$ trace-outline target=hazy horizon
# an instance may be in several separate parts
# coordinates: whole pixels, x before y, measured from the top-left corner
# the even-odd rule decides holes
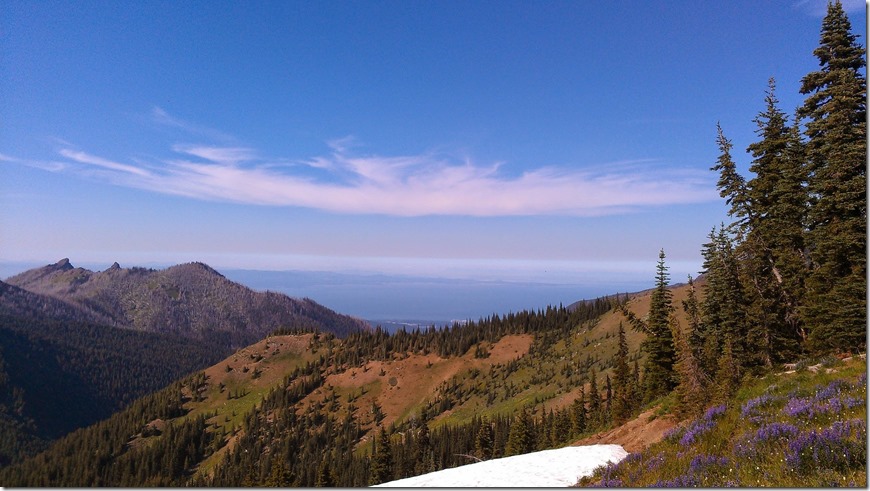
[[[540,270],[530,276],[531,265],[525,263],[526,271],[471,269],[462,270],[445,268],[413,271],[401,268],[375,270],[320,270],[288,269],[272,270],[237,268],[226,268],[201,260],[228,278],[256,290],[272,290],[298,298],[307,297],[337,312],[373,321],[447,322],[477,319],[484,316],[569,304],[581,300],[619,293],[640,291],[653,286],[654,263],[625,265],[621,270],[581,269],[575,265],[575,270]],[[0,278],[4,279],[29,269],[55,263],[58,259],[44,262],[0,262]],[[697,266],[692,264],[678,264],[671,267],[672,283],[685,282],[687,274],[697,275]],[[98,271],[108,269],[114,261],[87,262],[69,258],[73,266]],[[162,269],[179,263],[121,263],[122,267],[144,267]],[[555,261],[536,265],[552,268],[561,265]]]

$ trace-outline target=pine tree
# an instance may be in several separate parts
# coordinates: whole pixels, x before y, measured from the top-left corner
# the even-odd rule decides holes
[[[649,313],[645,322],[623,306],[621,310],[633,328],[648,335],[642,343],[641,347],[647,354],[644,369],[643,391],[644,395],[644,400],[648,402],[669,393],[676,385],[673,370],[675,358],[675,353],[670,319],[674,308],[672,304],[672,294],[668,287],[669,283],[668,269],[665,263],[665,252],[661,250],[659,256],[656,274],[656,285],[651,296]]]
[[[571,406],[571,432],[573,436],[578,436],[584,433],[587,427],[587,420],[585,396],[582,386],[581,385],[579,395],[574,401]]]
[[[703,267],[706,277],[705,296],[701,304],[701,352],[698,358],[699,367],[707,375],[713,377],[718,370],[718,361],[723,349],[725,336],[731,339],[731,353],[738,367],[749,366],[749,351],[746,346],[749,328],[747,318],[750,303],[746,298],[739,264],[732,240],[722,225],[717,233],[714,228],[709,235],[710,241],[704,245],[702,252],[704,259]]]
[[[679,328],[674,328],[674,340],[677,352],[677,360],[675,364],[675,369],[680,380],[675,389],[678,402],[677,413],[681,419],[700,413],[707,401],[707,396],[706,392],[709,382],[700,367],[689,343],[687,335],[681,332]]]
[[[435,471],[436,469],[434,458],[434,451],[430,436],[430,432],[428,426],[425,422],[421,422],[415,442],[414,471],[417,475]]]
[[[613,420],[616,424],[620,424],[626,421],[632,412],[629,383],[631,375],[628,363],[628,347],[623,324],[620,322],[618,330],[618,344],[616,357],[614,366],[614,370],[612,414]]]
[[[798,114],[807,120],[805,133],[808,138],[806,151],[809,167],[808,187],[813,203],[809,213],[807,243],[813,267],[807,280],[806,304],[804,312],[809,330],[810,346],[819,351],[864,349],[866,344],[866,273],[867,224],[866,177],[867,139],[866,130],[866,80],[862,72],[866,67],[865,51],[857,42],[857,36],[851,33],[851,24],[839,1],[830,4],[822,25],[820,45],[814,52],[821,68],[804,76],[800,93],[808,95]]]
[[[587,429],[599,429],[601,424],[601,399],[597,384],[597,375],[594,367],[590,369],[589,382],[590,386],[587,396],[588,400],[587,425]]]
[[[770,79],[768,92],[765,99],[766,109],[755,118],[759,140],[746,148],[754,158],[750,170],[756,176],[747,183],[747,196],[751,210],[745,239],[738,247],[738,254],[743,257],[742,266],[746,277],[745,282],[751,292],[752,305],[749,311],[756,340],[761,343],[759,357],[762,364],[769,367],[775,362],[796,357],[803,326],[799,310],[806,270],[803,252],[805,219],[808,197],[804,186],[805,180],[802,144],[788,125],[786,116],[778,107],[774,80]]]
[[[720,152],[717,163],[710,169],[719,173],[720,177],[717,183],[717,187],[720,191],[720,196],[726,199],[726,203],[730,205],[729,216],[737,218],[733,226],[738,236],[742,236],[743,230],[751,216],[745,180],[737,171],[736,166],[731,155],[732,143],[725,136],[721,127],[717,122],[717,142]]]
[[[492,426],[489,421],[484,418],[476,435],[475,442],[475,456],[482,460],[487,460],[493,457],[493,444],[494,436]]]
[[[510,430],[505,450],[505,456],[519,455],[531,452],[534,448],[535,440],[533,432],[531,417],[527,410],[523,409],[514,420],[510,427]]]
[[[320,465],[318,469],[316,480],[314,486],[317,487],[333,487],[336,485],[334,475],[328,461],[324,460]]]
[[[393,473],[392,450],[390,439],[384,428],[381,428],[376,439],[373,439],[373,449],[369,479],[369,485],[379,484],[391,480]]]

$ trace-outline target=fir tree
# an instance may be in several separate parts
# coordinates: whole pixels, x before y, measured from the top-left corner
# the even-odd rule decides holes
[[[421,422],[415,442],[414,470],[417,475],[435,471],[436,469],[434,458],[434,451],[431,440],[428,426],[425,422]]]
[[[798,114],[807,120],[805,133],[808,138],[806,153],[810,169],[808,185],[813,204],[809,212],[807,240],[813,267],[807,279],[806,305],[804,312],[810,331],[809,340],[813,348],[820,351],[864,349],[866,342],[866,274],[867,223],[866,178],[867,140],[866,129],[866,80],[862,72],[866,68],[865,51],[857,42],[857,36],[851,33],[851,24],[839,1],[830,4],[822,25],[820,45],[814,52],[821,68],[804,76],[800,93],[808,95]]]
[[[390,439],[384,428],[381,428],[375,440],[373,437],[373,449],[369,479],[369,484],[372,485],[386,482],[392,479],[393,472],[392,451]]]
[[[639,318],[625,307],[620,310],[626,316],[632,328],[647,335],[646,339],[642,342],[641,347],[647,354],[644,369],[644,377],[643,386],[644,400],[648,402],[669,393],[676,385],[673,370],[675,358],[675,353],[670,319],[674,308],[672,304],[672,294],[668,287],[669,283],[668,269],[665,263],[665,252],[661,249],[656,274],[656,285],[651,296],[649,313],[646,322]]]
[[[806,270],[803,255],[803,231],[808,197],[804,186],[805,174],[802,158],[802,144],[788,125],[786,116],[778,107],[774,80],[770,79],[768,92],[765,99],[766,109],[754,119],[760,140],[750,145],[747,150],[754,158],[750,170],[756,176],[747,183],[747,196],[751,210],[745,239],[738,247],[747,284],[752,293],[751,320],[750,324],[761,349],[758,353],[760,362],[769,368],[774,362],[793,358],[797,353],[803,324],[798,312]]]
[[[681,419],[700,413],[707,401],[706,389],[709,383],[701,369],[689,344],[687,335],[675,327],[674,332],[674,340],[677,352],[677,360],[675,364],[675,369],[680,380],[675,389],[678,402],[677,413]]]
[[[535,440],[533,432],[531,416],[524,408],[514,420],[510,427],[510,430],[505,450],[505,456],[525,454],[534,450]]]
[[[493,443],[494,437],[492,425],[485,419],[483,419],[475,439],[475,456],[482,460],[487,460],[493,457]]]
[[[597,384],[597,375],[594,367],[590,369],[588,399],[588,409],[586,425],[588,429],[596,429],[600,428],[601,422],[601,399]]]
[[[614,369],[612,414],[613,420],[616,424],[620,424],[626,421],[630,415],[632,410],[629,384],[631,375],[628,363],[628,347],[623,324],[620,322],[618,330],[618,343]]]

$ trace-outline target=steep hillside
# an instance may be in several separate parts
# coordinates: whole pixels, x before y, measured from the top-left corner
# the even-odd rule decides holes
[[[34,294],[3,283],[0,290],[0,467],[45,448],[50,441],[75,429],[92,424],[127,406],[132,401],[218,360],[225,348],[209,340],[196,340],[172,334],[137,332],[88,322],[89,314],[52,298]]]
[[[814,365],[800,363],[798,369],[772,373],[746,379],[733,398],[724,404],[710,406],[701,417],[684,423],[665,434],[662,441],[631,454],[619,463],[600,468],[592,477],[581,480],[581,484],[599,487],[765,487],[795,488],[804,487],[867,487],[867,364],[863,357],[839,359],[829,357]]]
[[[323,330],[341,336],[368,326],[363,321],[336,313],[308,299],[297,300],[275,292],[256,292],[229,280],[203,263],[182,264],[162,270],[139,268],[122,268],[116,263],[106,270],[97,272],[75,267],[66,258],[57,263],[30,270],[9,278],[5,282],[26,290],[55,298],[105,324],[141,331],[171,333],[200,340],[209,339],[237,349],[260,339],[279,328],[306,328]]]
[[[401,332],[391,336],[379,330],[355,333],[342,340],[327,334],[275,335],[239,351],[197,375],[145,399],[107,421],[67,436],[42,455],[1,472],[2,481],[24,485],[163,485],[204,484],[226,486],[279,484],[301,486],[333,483],[344,486],[360,486],[468,463],[467,455],[475,452],[476,435],[488,427],[493,433],[488,456],[499,457],[567,444],[606,426],[602,400],[605,381],[612,370],[608,353],[615,352],[619,319],[611,310],[618,300],[604,299],[570,311],[562,308],[492,317],[444,330]],[[376,478],[378,449],[383,450],[383,437],[392,446],[390,475]],[[529,436],[519,444],[510,435],[518,425],[529,425]],[[631,359],[638,359],[638,337],[631,337]],[[602,393],[591,390],[588,375],[593,373]],[[639,298],[629,303],[629,309],[643,304]],[[578,417],[577,400],[583,401],[582,415]],[[93,446],[104,449],[94,456]]]

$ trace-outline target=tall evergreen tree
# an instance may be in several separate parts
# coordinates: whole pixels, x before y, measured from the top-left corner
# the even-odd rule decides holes
[[[802,144],[794,131],[788,126],[786,116],[778,107],[774,80],[770,79],[768,92],[765,99],[766,107],[755,119],[760,140],[749,145],[747,151],[754,157],[750,170],[756,176],[746,183],[747,196],[751,211],[744,240],[738,247],[745,279],[751,293],[750,324],[761,349],[759,353],[760,362],[769,367],[774,362],[790,359],[797,355],[801,335],[804,331],[799,311],[805,275],[804,244],[804,227],[808,197],[804,185],[806,180],[802,155]]]
[[[527,410],[523,409],[514,420],[510,427],[510,430],[505,449],[505,456],[525,454],[534,450],[535,438],[532,427],[533,425],[530,414]]]
[[[391,480],[393,475],[392,449],[390,439],[384,428],[380,428],[377,437],[373,438],[373,446],[374,446],[371,463],[369,478],[369,484],[373,485],[382,483]]]
[[[630,379],[631,375],[628,360],[628,356],[629,352],[624,328],[621,321],[618,330],[617,351],[614,368],[612,415],[613,420],[616,424],[620,424],[626,421],[631,413]]]
[[[434,459],[434,451],[428,426],[425,422],[421,422],[415,442],[414,470],[417,475],[435,471],[436,467]],[[492,450],[490,446],[490,454]]]
[[[819,70],[810,73],[802,79],[801,93],[808,96],[797,114],[806,119],[807,155],[810,170],[808,185],[813,204],[809,213],[807,242],[813,267],[807,280],[805,315],[810,331],[810,345],[818,351],[864,349],[866,345],[867,297],[866,277],[867,219],[866,180],[867,138],[866,129],[866,79],[862,72],[866,69],[865,49],[857,43],[857,36],[851,33],[851,24],[839,1],[830,4],[822,25],[820,45],[814,52],[819,61]]]
[[[632,328],[648,335],[640,347],[648,354],[644,366],[643,391],[645,401],[649,402],[660,396],[668,394],[676,385],[673,369],[675,360],[675,353],[671,323],[671,316],[675,309],[672,303],[672,294],[669,288],[669,276],[668,269],[665,263],[665,252],[661,249],[656,271],[656,285],[651,295],[649,314],[646,321],[639,318],[625,307],[620,310],[627,318]]]
[[[475,456],[482,460],[487,460],[493,457],[493,443],[494,439],[493,428],[489,421],[484,418],[481,422],[480,428],[476,434],[475,443]]]
[[[730,205],[729,216],[736,219],[732,226],[738,237],[742,237],[744,229],[751,217],[751,210],[748,199],[745,179],[739,173],[731,155],[732,142],[726,138],[720,124],[717,123],[717,142],[720,152],[717,163],[710,169],[719,173],[720,177],[717,183],[717,187],[720,191],[720,195]]]

